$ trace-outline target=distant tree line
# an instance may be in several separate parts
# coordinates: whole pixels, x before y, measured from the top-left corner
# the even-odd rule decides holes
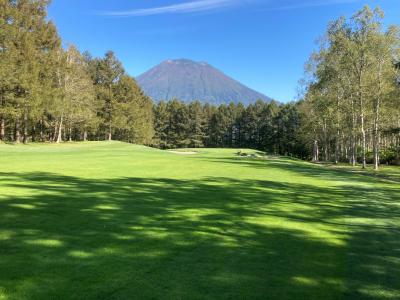
[[[155,133],[153,141],[154,145],[161,148],[197,147],[218,147],[251,148],[263,150],[276,154],[291,155],[306,157],[308,152],[300,138],[300,129],[302,121],[302,116],[296,103],[281,105],[275,102],[267,103],[260,100],[246,107],[242,103],[216,106],[194,102],[187,104],[178,100],[173,100],[168,102],[161,101],[154,107]]]
[[[0,0],[0,141],[20,143],[101,140],[119,140],[162,148],[193,147],[226,147],[259,149],[274,154],[287,155],[315,161],[349,162],[354,165],[358,162],[364,166],[371,161],[377,169],[382,162],[391,163],[400,162],[400,74],[400,42],[398,27],[385,28],[382,24],[383,13],[377,9],[372,12],[367,6],[348,20],[342,18],[330,24],[319,51],[312,55],[306,69],[304,97],[298,102],[286,104],[257,102],[246,107],[240,103],[216,106],[199,102],[186,103],[176,100],[154,104],[141,90],[134,79],[126,73],[121,63],[110,50],[101,58],[92,57],[89,53],[81,53],[73,46],[64,47],[53,23],[46,19],[48,0]]]

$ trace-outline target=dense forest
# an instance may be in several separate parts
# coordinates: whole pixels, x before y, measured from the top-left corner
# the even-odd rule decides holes
[[[13,142],[44,141],[60,142],[66,140],[110,139],[114,138],[139,143],[150,143],[153,134],[152,103],[150,99],[144,96],[133,78],[126,74],[122,65],[111,51],[106,54],[104,58],[92,58],[88,53],[82,54],[73,46],[64,47],[53,23],[47,20],[46,15],[49,2],[45,0],[35,1],[24,0],[18,1],[0,0],[0,128],[0,139]]]
[[[251,148],[263,150],[273,154],[294,155],[307,158],[307,150],[299,135],[302,116],[299,109],[299,105],[295,103],[291,104],[281,105],[275,102],[267,103],[260,100],[246,107],[240,104],[221,105],[217,107],[207,104],[202,105],[199,101],[188,104],[176,100],[161,102],[154,107],[155,127],[155,135],[153,141],[155,145],[161,148],[190,147],[220,147]]]
[[[82,53],[72,45],[64,46],[54,24],[47,19],[48,0],[0,0],[0,141],[17,143],[104,140],[119,140],[162,148],[191,147],[218,147],[255,148],[273,154],[287,155],[317,161],[348,162],[352,164],[361,163],[364,168],[367,163],[373,163],[376,169],[380,163],[399,163],[400,141],[400,96],[399,81],[400,41],[398,28],[383,26],[383,13],[378,9],[373,11],[366,7],[347,20],[342,18],[330,24],[318,51],[312,55],[306,67],[306,77],[302,81],[304,88],[301,100],[288,104],[257,102],[246,107],[241,104],[234,104],[215,106],[196,101],[189,104],[177,100],[155,103],[141,91],[134,78],[127,74],[122,64],[110,50],[102,58],[92,57],[88,52]]]

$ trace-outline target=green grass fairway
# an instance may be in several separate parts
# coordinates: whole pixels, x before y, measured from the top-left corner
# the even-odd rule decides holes
[[[288,159],[257,159],[236,157],[233,149],[204,149],[193,155],[186,155],[115,142],[55,145],[0,145],[0,300],[49,299],[270,299],[320,300],[335,299],[400,299],[400,168],[386,168],[378,176],[371,172],[355,172],[351,169],[326,167]]]

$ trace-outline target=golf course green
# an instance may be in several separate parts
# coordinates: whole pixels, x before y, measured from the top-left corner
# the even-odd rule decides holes
[[[317,165],[287,158],[262,156],[242,157],[235,154],[240,149],[205,149],[171,152],[117,142],[89,142],[60,144],[0,145],[0,300],[49,299],[294,299],[400,299],[400,168],[384,166],[379,173],[342,166],[338,167]],[[257,151],[241,149],[250,154]]]

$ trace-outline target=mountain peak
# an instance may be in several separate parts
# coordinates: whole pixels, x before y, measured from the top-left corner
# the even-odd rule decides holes
[[[181,58],[177,59],[170,59],[166,60],[160,64],[170,64],[187,65],[200,65],[204,66],[208,65],[207,63],[202,61],[198,62],[188,59],[184,58]]]
[[[189,59],[182,58],[178,59],[172,59],[166,60],[138,77],[137,81],[147,95],[156,101],[165,100],[176,98],[186,102],[190,102],[196,100],[213,103],[215,105],[232,102],[236,103],[241,102],[246,105],[254,102],[260,99],[266,101],[271,101],[271,98],[264,95],[251,89],[231,78],[207,63],[203,61],[197,62]]]

